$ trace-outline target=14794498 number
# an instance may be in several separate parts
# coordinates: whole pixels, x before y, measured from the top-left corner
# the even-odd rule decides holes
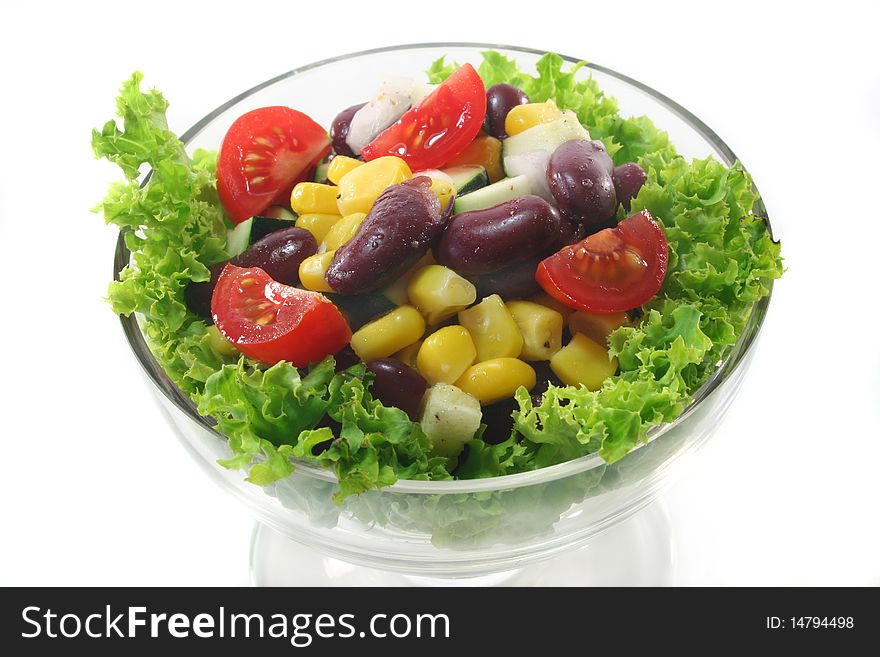
[[[807,616],[795,616],[786,618],[782,618],[777,616],[768,616],[766,619],[766,629],[852,629],[854,626],[854,618],[850,616],[829,617]]]

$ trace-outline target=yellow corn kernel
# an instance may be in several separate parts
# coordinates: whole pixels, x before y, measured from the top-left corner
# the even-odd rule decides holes
[[[216,352],[223,356],[230,357],[235,357],[240,354],[239,350],[223,335],[215,325],[212,325],[207,328],[207,333],[210,345]]]
[[[424,314],[429,325],[435,325],[454,315],[474,302],[476,298],[476,288],[472,283],[445,266],[433,264],[422,268],[414,273],[407,288],[407,294],[410,302]]]
[[[314,213],[329,214],[334,214],[338,212],[336,200],[338,192],[336,187],[312,182],[300,182],[294,188],[291,195],[291,208],[298,214]]]
[[[342,218],[339,214],[306,213],[297,217],[295,225],[311,233],[317,242],[321,243],[332,226]]]
[[[332,288],[327,284],[325,276],[335,254],[335,250],[322,253],[318,253],[307,258],[302,261],[299,268],[299,276],[301,284],[306,289],[319,292],[333,292]]]
[[[365,325],[353,334],[351,341],[351,346],[360,359],[367,362],[375,359],[388,357],[420,339],[425,332],[425,322],[420,313],[413,307],[408,305],[399,307]]]
[[[552,99],[542,103],[531,103],[515,106],[510,110],[505,119],[505,130],[510,137],[542,123],[548,123],[557,119],[562,118],[563,114]]]
[[[439,198],[441,213],[445,210],[455,194],[455,188],[449,183],[445,181],[437,179],[432,179],[431,190]]]
[[[520,355],[523,345],[523,338],[518,327],[511,314],[499,295],[495,294],[483,299],[480,303],[458,313],[459,323],[469,331],[476,347],[478,362],[505,357],[516,358]]]
[[[423,343],[423,340],[419,340],[404,348],[392,355],[393,358],[415,369],[417,368],[417,355]]]
[[[344,216],[356,212],[368,213],[374,202],[386,188],[412,178],[412,172],[404,160],[394,156],[383,156],[355,168],[344,175],[339,181],[336,201],[339,213]]]
[[[474,361],[476,357],[476,349],[469,333],[463,326],[448,326],[442,328],[425,338],[417,356],[417,368],[419,372],[430,384],[443,383],[451,384],[458,380],[464,372]]]
[[[617,357],[610,358],[606,348],[580,333],[576,333],[570,342],[553,356],[550,361],[551,370],[567,385],[582,385],[592,391],[598,390],[606,379],[616,373],[618,366]]]
[[[577,311],[568,316],[568,326],[572,335],[580,333],[601,345],[606,345],[608,337],[613,330],[629,323],[628,315],[624,312],[605,314],[592,313]]]
[[[356,234],[366,216],[364,213],[353,213],[343,217],[330,228],[318,248],[319,253],[336,250],[352,239]]]
[[[562,346],[562,332],[564,321],[562,315],[554,310],[540,304],[527,301],[511,301],[506,304],[523,337],[523,346],[520,358],[527,361],[536,361],[549,360]]]
[[[564,304],[560,301],[552,297],[543,291],[528,300],[542,305],[559,312],[566,320],[574,311],[574,309]]]
[[[521,386],[530,390],[536,385],[536,374],[534,369],[526,363],[516,358],[502,357],[480,362],[466,369],[455,385],[463,391],[477,398],[482,405],[488,405],[507,398],[513,397],[516,390]]]
[[[337,155],[331,161],[327,171],[327,178],[333,184],[338,185],[343,176],[358,167],[364,164],[361,160],[341,155]]]
[[[408,295],[408,286],[414,274],[422,268],[435,263],[432,253],[429,250],[411,269],[382,291],[382,294],[393,303],[398,306],[410,303]]]

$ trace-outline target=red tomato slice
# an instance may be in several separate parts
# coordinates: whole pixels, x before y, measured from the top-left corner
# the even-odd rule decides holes
[[[441,167],[467,147],[480,131],[486,111],[487,100],[485,86],[473,66],[466,64],[455,72],[417,106],[409,110],[394,124],[384,131],[362,150],[361,155],[368,161],[382,156],[393,155],[404,159],[413,171]]]
[[[227,263],[221,274],[212,296],[211,311],[215,324],[223,335],[247,356],[271,365],[284,360],[298,367],[303,367],[336,353],[349,343],[352,333],[347,323],[336,306],[321,294],[277,283],[261,268],[242,268]]]
[[[548,294],[570,307],[593,313],[609,313],[625,311],[643,305],[659,291],[666,273],[668,257],[668,245],[661,227],[646,210],[621,221],[616,227],[602,230],[573,245],[565,247],[539,264],[535,279]]]
[[[225,136],[220,150],[217,167],[217,184],[220,200],[233,223],[237,224],[263,211],[274,202],[288,204],[292,188],[329,149],[329,138],[327,132],[307,115],[287,107],[274,106],[254,110],[243,115],[234,122]]]

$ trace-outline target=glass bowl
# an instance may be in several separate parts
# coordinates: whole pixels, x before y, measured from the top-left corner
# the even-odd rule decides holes
[[[244,481],[244,473],[224,469],[215,462],[230,455],[225,440],[168,379],[147,348],[136,317],[122,318],[123,329],[152,386],[157,400],[189,452],[213,480],[251,508],[261,522],[278,533],[257,531],[252,557],[252,569],[258,582],[276,582],[275,572],[288,582],[353,583],[352,570],[334,561],[419,578],[470,578],[519,569],[582,545],[646,507],[683,462],[712,434],[743,381],[769,301],[769,296],[756,304],[742,336],[712,378],[696,393],[693,402],[676,421],[651,431],[648,442],[610,466],[595,454],[537,471],[489,479],[435,482],[401,481],[390,487],[349,498],[339,507],[330,498],[337,485],[333,473],[301,463],[290,477],[264,489]],[[239,95],[207,115],[181,137],[189,148],[217,148],[230,124],[241,114],[257,107],[280,104],[293,106],[327,126],[340,109],[368,99],[383,74],[420,76],[432,61],[443,55],[456,62],[478,64],[481,49],[497,49],[530,71],[543,52],[498,44],[409,44],[350,54],[304,66],[267,81]],[[729,147],[703,123],[672,100],[630,78],[592,63],[579,73],[593,76],[607,94],[617,98],[623,115],[647,115],[666,131],[681,153],[690,158],[712,156],[729,165],[736,159]],[[130,260],[121,237],[114,256],[116,273]],[[279,535],[294,540],[287,547],[298,554],[279,554]],[[301,546],[331,558],[306,559]],[[380,577],[370,582],[400,582]],[[563,57],[574,64],[579,58]]]

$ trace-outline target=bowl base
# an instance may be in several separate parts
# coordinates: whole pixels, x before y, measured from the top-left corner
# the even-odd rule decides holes
[[[675,560],[674,541],[668,516],[662,500],[657,500],[638,513],[593,538],[587,544],[551,558],[515,570],[478,576],[456,577],[435,577],[387,571],[358,565],[327,556],[316,550],[296,542],[261,523],[254,528],[250,559],[250,579],[254,586],[375,586],[379,587],[410,586],[668,586],[674,582]]]

